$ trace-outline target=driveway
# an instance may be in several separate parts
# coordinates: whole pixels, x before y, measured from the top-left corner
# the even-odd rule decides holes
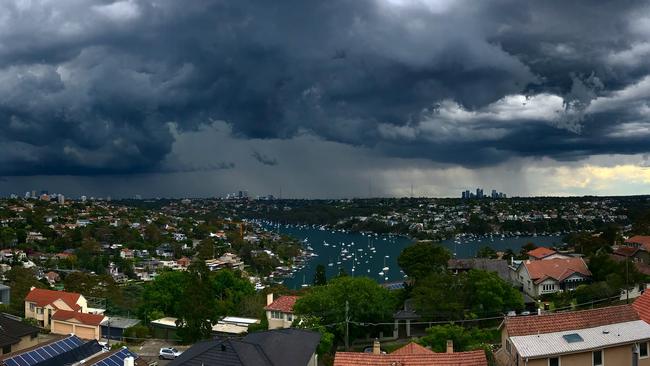
[[[138,346],[130,346],[129,348],[137,354],[147,360],[156,360],[158,363],[158,365],[166,365],[172,361],[168,360],[158,360],[159,352],[160,348],[174,347],[180,351],[186,351],[190,346],[185,346],[177,345],[174,341],[154,340],[146,340],[142,345]]]

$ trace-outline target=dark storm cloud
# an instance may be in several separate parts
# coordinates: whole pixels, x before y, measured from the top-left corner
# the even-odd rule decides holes
[[[648,9],[641,1],[608,1],[542,2],[503,0],[472,2],[440,0],[276,1],[193,1],[189,3],[166,1],[40,1],[27,2],[9,1],[0,3],[0,121],[0,173],[7,175],[67,174],[78,175],[123,174],[192,169],[196,168],[161,166],[175,139],[172,131],[187,132],[213,120],[227,120],[237,138],[289,138],[305,131],[328,140],[373,148],[381,154],[425,158],[440,162],[487,166],[517,156],[548,156],[558,159],[577,159],[595,154],[648,152],[647,100],[650,94],[642,83],[650,67],[643,59],[650,55]],[[599,109],[591,106],[597,101],[620,100],[627,91],[638,98]],[[253,156],[262,164],[272,165],[278,161],[254,152]],[[528,104],[516,96],[533,98]]]
[[[251,155],[255,160],[264,165],[271,166],[276,166],[278,163],[277,159],[268,156],[257,151],[253,151]]]

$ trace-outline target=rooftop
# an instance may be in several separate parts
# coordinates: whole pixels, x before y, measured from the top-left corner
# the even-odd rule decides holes
[[[437,353],[423,347],[414,343],[411,343],[389,354],[378,354],[355,352],[337,352],[335,356],[334,366],[393,366],[397,365],[412,366],[426,366],[430,365],[441,366],[461,366],[465,365],[480,366],[488,366],[485,352],[481,350],[465,352],[441,353]]]
[[[515,336],[510,338],[513,344],[522,358],[535,358],[598,349],[646,340],[650,339],[650,324],[640,320],[618,323],[590,328],[540,334],[535,334],[520,336]]]
[[[52,316],[52,320],[64,321],[68,321],[75,320],[83,324],[97,326],[101,324],[105,317],[104,315],[100,315],[87,313],[75,312],[77,311],[57,310]]]
[[[25,301],[32,302],[36,303],[36,306],[43,307],[52,303],[58,300],[62,301],[73,310],[79,310],[81,307],[77,303],[81,295],[77,293],[44,289],[37,288],[33,288],[26,296]]]
[[[590,328],[594,327],[639,320],[639,316],[632,305],[620,305],[594,309],[528,316],[506,317],[504,324],[510,337],[528,335],[533,335]]]
[[[538,282],[547,278],[551,278],[561,282],[575,273],[578,273],[584,276],[592,276],[586,264],[582,258],[556,258],[558,259],[538,260],[528,260],[523,262],[530,275],[530,277]]]
[[[267,306],[266,305],[265,310],[278,311],[286,313],[293,313],[293,307],[299,296],[280,296],[280,297]]]
[[[532,250],[527,253],[530,257],[536,258],[538,259],[542,259],[549,256],[554,254],[558,252],[549,248],[543,247],[539,247],[537,248]]]

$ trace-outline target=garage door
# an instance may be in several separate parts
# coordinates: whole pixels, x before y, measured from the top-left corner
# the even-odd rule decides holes
[[[78,337],[84,339],[95,339],[95,328],[93,327],[89,327],[77,325],[76,328],[76,332],[75,332]]]
[[[52,333],[59,334],[69,334],[73,333],[73,327],[71,324],[59,322],[60,321],[53,320],[51,324],[51,329]]]

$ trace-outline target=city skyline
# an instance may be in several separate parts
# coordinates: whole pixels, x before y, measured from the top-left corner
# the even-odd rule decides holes
[[[69,196],[214,197],[244,189],[254,194],[301,198],[396,197],[456,197],[469,186],[495,187],[511,196],[633,195],[650,193],[650,67],[646,59],[650,56],[648,4],[633,2],[527,2],[513,1],[384,0],[332,1],[318,5],[298,1],[225,3],[204,0],[187,5],[146,0],[39,2],[3,1],[0,12],[8,15],[0,21],[0,119],[4,122],[0,143],[0,196],[42,188]]]

